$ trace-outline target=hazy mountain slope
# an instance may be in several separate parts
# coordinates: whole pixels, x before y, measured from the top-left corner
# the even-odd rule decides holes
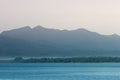
[[[40,26],[34,27],[36,28],[31,28],[27,26],[28,27],[25,27],[8,31],[4,31],[4,32],[0,34],[0,55],[3,56],[92,56],[105,55],[109,56],[110,55],[120,55],[120,37],[117,35],[101,35],[97,33],[88,31],[89,30],[84,29],[80,29],[68,31],[69,30],[64,30],[48,29]]]

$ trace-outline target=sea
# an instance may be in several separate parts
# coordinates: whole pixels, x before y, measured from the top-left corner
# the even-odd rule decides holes
[[[120,80],[120,63],[0,63],[0,80]]]

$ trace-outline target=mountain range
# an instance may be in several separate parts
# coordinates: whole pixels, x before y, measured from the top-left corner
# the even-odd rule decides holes
[[[3,32],[0,35],[0,56],[3,57],[13,57],[17,56],[34,57],[63,57],[86,56],[120,56],[120,36],[116,34],[110,35],[105,35],[99,34],[95,32],[89,31],[85,29],[82,28],[74,30],[65,30],[51,29],[40,26],[36,26],[35,28],[32,28],[28,26]]]

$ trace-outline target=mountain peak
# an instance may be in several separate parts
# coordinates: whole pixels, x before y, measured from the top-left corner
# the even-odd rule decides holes
[[[22,31],[26,30],[30,30],[32,28],[29,26],[24,26],[24,27],[11,30],[9,31],[21,31],[24,30]]]
[[[89,30],[82,28],[76,29],[79,31],[89,32],[91,31],[87,31]]]
[[[80,29],[73,30],[71,31],[78,32],[86,33],[90,33],[92,32],[88,30],[83,28],[78,28]]]
[[[43,26],[39,25],[37,25],[37,26],[32,29],[45,29]]]
[[[4,31],[0,34],[5,34],[11,32],[16,32],[21,31],[19,32],[23,31],[27,31],[32,29],[31,28],[30,26],[26,26],[24,27],[15,29],[6,31]]]
[[[114,34],[111,35],[115,36],[120,36],[118,34],[114,33]]]
[[[115,34],[113,34],[110,36],[116,37],[120,37],[119,35],[114,33]]]
[[[16,29],[12,29],[15,30],[25,30],[23,29],[27,30],[25,29],[31,29],[31,27],[29,26],[24,26],[24,27]]]

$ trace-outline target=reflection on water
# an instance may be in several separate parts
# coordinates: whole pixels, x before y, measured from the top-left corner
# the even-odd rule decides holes
[[[28,63],[20,64],[14,63],[16,64],[10,64],[6,63],[4,64],[0,64],[0,80],[120,80],[120,64],[110,63],[98,63],[100,64],[94,63],[90,64],[86,63],[61,63],[57,64],[53,63],[51,64],[47,63],[43,64],[35,64],[31,63],[33,64]]]

